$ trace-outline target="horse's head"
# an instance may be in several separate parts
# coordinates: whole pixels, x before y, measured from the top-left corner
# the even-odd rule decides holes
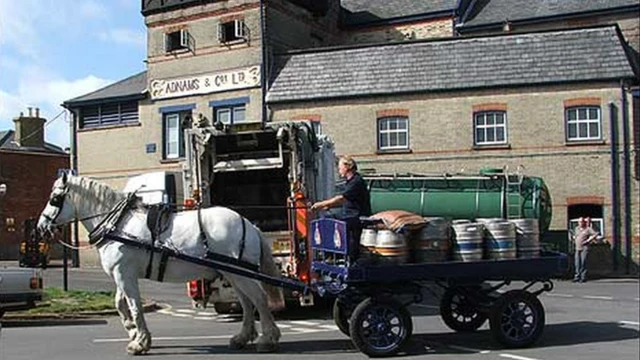
[[[75,217],[75,205],[69,200],[67,195],[68,191],[68,181],[67,174],[63,173],[54,183],[48,203],[42,212],[37,223],[37,228],[40,233],[45,233],[52,230],[53,227],[59,225],[69,222]]]

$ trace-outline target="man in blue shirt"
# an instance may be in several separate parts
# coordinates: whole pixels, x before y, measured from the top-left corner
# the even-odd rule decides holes
[[[311,211],[326,210],[340,206],[340,211],[331,211],[331,216],[337,218],[346,222],[350,237],[349,254],[352,259],[357,258],[359,247],[360,234],[362,229],[359,220],[361,216],[371,216],[370,195],[365,182],[357,171],[357,166],[354,160],[348,156],[340,156],[338,164],[338,171],[340,176],[346,179],[345,187],[342,193],[331,198],[314,203],[311,207]]]

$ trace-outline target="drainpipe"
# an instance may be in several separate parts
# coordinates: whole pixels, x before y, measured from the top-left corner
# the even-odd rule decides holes
[[[622,82],[621,87],[621,95],[623,142],[623,157],[624,161],[623,168],[624,214],[625,253],[625,273],[629,275],[630,271],[631,259],[632,255],[631,250],[631,188],[630,184],[631,178],[631,172],[630,163],[631,165],[630,149],[629,118],[627,96],[624,84]]]
[[[63,105],[71,114],[70,129],[71,138],[70,139],[71,154],[70,165],[72,171],[77,175],[77,163],[78,159],[77,152],[77,133],[76,131],[77,127],[78,115],[76,110],[67,107]],[[72,243],[76,248],[79,246],[78,229],[78,221],[73,221],[71,224],[73,231],[72,230],[73,236]],[[72,250],[72,267],[79,267],[79,254],[78,250]]]
[[[617,122],[618,110],[616,106],[613,102],[609,102],[610,118],[610,132],[611,154],[611,186],[612,208],[612,243],[613,269],[615,273],[618,269],[619,235],[619,183],[619,175],[617,151]]]
[[[265,0],[260,0],[260,11],[261,33],[261,95],[262,99],[261,120],[261,125],[263,129],[267,121],[267,108],[266,104],[267,80],[268,79],[267,72],[267,49],[266,34],[267,28],[266,24],[265,7]]]

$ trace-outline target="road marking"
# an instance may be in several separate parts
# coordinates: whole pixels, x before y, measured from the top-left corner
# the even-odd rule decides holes
[[[215,335],[213,336],[195,336],[173,337],[153,337],[152,339],[154,342],[159,341],[173,341],[186,340],[184,341],[193,340],[207,340],[226,339],[230,339],[233,335]],[[92,343],[109,343],[130,342],[129,338],[114,338],[108,339],[94,339]],[[280,335],[299,335],[304,333],[315,332],[328,332],[333,330],[324,330],[320,329],[316,330],[304,329],[299,329],[303,331],[289,332],[284,332]]]
[[[298,321],[290,321],[288,322],[295,325],[312,326],[316,326],[320,324],[316,322],[304,321],[296,320]]]
[[[213,317],[206,317],[200,316],[197,316],[193,317],[193,319],[198,320],[206,320],[208,321],[217,320]]]
[[[279,328],[288,329],[292,327],[291,325],[283,324],[277,324],[277,325]]]
[[[625,321],[619,321],[618,323],[622,325],[629,325],[636,326],[640,326],[640,323],[639,322]]]
[[[582,297],[586,299],[604,300],[608,300],[609,301],[614,299],[612,297],[604,296],[594,296],[586,295]]]
[[[487,353],[491,351],[466,347],[462,346],[453,345],[449,345],[447,346],[453,349],[464,351],[478,353]]]
[[[318,327],[323,329],[332,330],[330,331],[335,331],[339,330],[337,326],[336,325],[332,325],[326,324],[328,325],[319,325]]]
[[[413,306],[425,308],[432,309],[439,309],[439,306],[429,305],[417,304],[413,304]]]
[[[538,360],[538,359],[526,357],[509,354],[500,354],[500,357],[503,357],[518,360]]]
[[[312,333],[320,331],[316,329],[302,328],[293,327],[289,329],[292,331],[294,331],[297,333]]]
[[[640,298],[635,298],[636,301],[640,301]]]
[[[175,310],[176,312],[181,313],[195,314],[196,312],[195,310],[187,309],[179,309]]]
[[[575,296],[573,295],[568,294],[564,294],[552,293],[554,294],[549,293],[544,295],[547,295],[545,296],[556,297],[571,298]]]

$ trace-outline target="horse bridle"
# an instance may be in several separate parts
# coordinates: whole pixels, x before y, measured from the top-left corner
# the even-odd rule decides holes
[[[54,224],[55,221],[62,211],[62,206],[63,208],[65,198],[68,191],[66,186],[65,185],[64,190],[64,191],[59,194],[52,196],[50,200],[49,201],[49,205],[58,209],[58,210],[55,215],[55,216],[52,217],[47,214],[42,214],[43,217],[49,221],[51,225],[58,225]]]

